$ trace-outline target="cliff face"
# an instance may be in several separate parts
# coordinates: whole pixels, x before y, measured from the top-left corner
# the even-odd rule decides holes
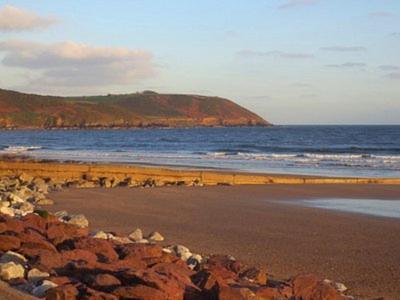
[[[27,94],[0,89],[0,128],[64,128],[141,127],[183,127],[206,126],[265,126],[270,124],[259,116],[229,100],[217,97],[211,97],[191,95],[183,95],[161,94],[150,92],[120,95],[81,97],[62,97]]]

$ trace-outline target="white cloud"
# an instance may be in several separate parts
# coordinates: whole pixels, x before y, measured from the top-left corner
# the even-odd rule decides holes
[[[0,52],[3,52],[4,56],[2,63],[4,66],[21,68],[36,75],[29,85],[60,87],[85,86],[100,86],[134,84],[139,80],[152,77],[155,73],[152,55],[149,51],[112,47],[95,47],[83,44],[80,44],[69,41],[52,44],[45,44],[19,40],[10,40],[0,42]]]
[[[314,58],[314,54],[304,53],[295,53],[279,51],[260,51],[250,50],[246,49],[248,50],[243,50],[238,52],[238,55],[245,57],[264,57],[273,56],[285,59],[309,59]]]
[[[365,63],[353,62],[346,62],[348,63],[339,64],[335,64],[327,65],[327,67],[338,68],[344,69],[361,68],[366,67],[366,65]]]
[[[56,18],[49,16],[45,17],[37,15],[36,13],[18,8],[10,5],[6,5],[0,9],[0,31],[16,31],[37,29],[41,29],[46,28],[53,24],[57,22]]]
[[[357,46],[333,46],[331,47],[322,47],[321,50],[325,51],[342,52],[363,52],[367,50],[365,47]]]
[[[383,65],[379,66],[379,70],[380,69],[384,71],[400,71],[400,66],[394,65]]]
[[[281,9],[287,9],[301,7],[313,5],[317,3],[319,1],[317,0],[288,0],[278,7]]]

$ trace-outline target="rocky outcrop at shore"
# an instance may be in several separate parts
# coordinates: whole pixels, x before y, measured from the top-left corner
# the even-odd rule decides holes
[[[46,194],[49,190],[62,188],[61,184],[46,180],[22,175],[17,178],[4,177],[0,179],[0,187],[1,207],[6,209],[0,213],[0,278],[15,288],[40,298],[53,299],[217,299],[333,299],[352,299],[342,293],[347,289],[343,285],[311,275],[301,275],[285,280],[277,280],[271,277],[266,270],[248,266],[228,255],[196,254],[183,245],[168,244],[160,232],[153,232],[146,235],[138,228],[126,237],[116,233],[100,231],[90,233],[88,220],[82,215],[69,215],[65,210],[52,215],[37,207],[39,200],[47,200]],[[30,203],[29,208],[23,208],[24,203]]]

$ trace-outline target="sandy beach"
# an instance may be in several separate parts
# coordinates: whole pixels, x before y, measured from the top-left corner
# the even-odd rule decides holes
[[[138,226],[147,232],[157,230],[167,237],[167,243],[181,243],[200,253],[228,253],[248,263],[266,266],[271,275],[283,278],[301,273],[312,273],[345,283],[350,288],[351,294],[362,299],[371,299],[384,296],[388,299],[396,299],[400,293],[399,281],[400,275],[400,220],[318,209],[298,205],[297,200],[341,197],[346,198],[399,199],[400,186],[392,185],[263,185],[241,186],[188,187],[89,189],[69,189],[49,195],[57,202],[50,211],[66,210],[72,213],[84,213],[90,221],[92,229],[103,229],[127,234]]]

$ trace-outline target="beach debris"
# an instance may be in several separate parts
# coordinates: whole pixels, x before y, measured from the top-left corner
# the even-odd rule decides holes
[[[148,237],[146,238],[150,241],[154,241],[158,242],[160,241],[164,241],[164,237],[158,232],[156,231],[151,233],[150,233]]]
[[[143,239],[143,233],[141,229],[139,228],[136,229],[127,236],[132,240],[136,242]]]

